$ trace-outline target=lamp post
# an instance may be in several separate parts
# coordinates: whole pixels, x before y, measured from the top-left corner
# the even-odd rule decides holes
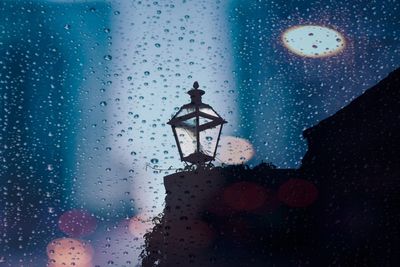
[[[219,141],[221,135],[222,127],[226,122],[211,106],[202,102],[202,95],[206,92],[199,89],[199,85],[198,82],[194,82],[193,87],[188,93],[191,99],[190,103],[182,106],[178,112],[172,117],[168,124],[171,125],[180,156],[181,161],[185,162],[189,166],[208,166],[215,158]]]

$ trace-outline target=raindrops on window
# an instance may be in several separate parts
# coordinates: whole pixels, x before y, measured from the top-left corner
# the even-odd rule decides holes
[[[335,113],[395,69],[400,61],[399,45],[399,4],[394,1],[264,1],[214,1],[210,0],[190,1],[70,1],[39,0],[35,1],[1,1],[0,6],[0,127],[0,266],[77,266],[82,267],[105,266],[139,266],[146,233],[150,231],[165,207],[166,192],[163,178],[183,169],[178,147],[185,153],[196,147],[195,135],[187,129],[196,124],[213,123],[209,116],[219,115],[228,122],[221,132],[204,131],[202,151],[213,157],[216,148],[214,167],[246,165],[253,167],[262,162],[270,162],[281,168],[298,168],[308,148],[302,131]],[[294,178],[272,197],[267,189],[243,182],[234,185],[222,193],[224,205],[235,212],[255,210],[271,199],[294,207],[307,207],[319,195],[314,186]],[[167,122],[181,107],[191,101],[187,94],[195,80],[205,92],[204,101],[216,109],[204,108],[202,121],[190,120],[173,134]],[[194,246],[202,248],[209,246],[217,233],[200,220],[195,222]],[[235,235],[247,226],[241,221],[236,221],[227,229]],[[249,203],[234,197],[239,191],[254,196]],[[303,186],[311,195],[300,192],[295,199],[291,194],[297,185]],[[192,111],[182,110],[183,117]]]

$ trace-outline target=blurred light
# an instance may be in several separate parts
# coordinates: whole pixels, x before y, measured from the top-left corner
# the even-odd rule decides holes
[[[267,199],[267,191],[261,186],[251,182],[239,182],[230,186],[224,191],[223,195],[223,199],[226,204],[230,207],[236,210],[243,211],[247,211],[254,210],[263,206]]]
[[[302,179],[291,179],[286,182],[280,186],[278,193],[278,197],[280,201],[281,201],[287,205],[293,207],[305,207],[311,205],[317,198],[318,194],[318,190],[314,184],[306,180]]]
[[[145,234],[150,231],[153,227],[152,217],[148,215],[144,214],[140,214],[130,219],[129,224],[129,232],[136,237],[141,238],[143,238],[144,234]]]
[[[285,47],[289,49],[292,52],[300,56],[315,58],[320,58],[325,57],[332,56],[337,54],[343,50],[345,46],[345,39],[342,34],[335,30],[323,26],[313,25],[298,25],[300,26],[295,26],[288,29],[282,34],[282,41]]]
[[[87,267],[92,266],[91,262],[93,255],[94,251],[90,244],[76,239],[68,238],[62,238],[54,240],[48,244],[47,249],[47,253],[49,260],[49,267],[59,267],[72,266]]]
[[[58,224],[61,231],[68,235],[72,237],[80,237],[88,235],[94,232],[96,228],[97,224],[95,217],[88,213],[87,211],[74,209],[66,212],[60,216]]]
[[[231,136],[222,136],[219,145],[217,156],[216,158],[223,163],[231,165],[241,164],[247,162],[253,157],[255,153],[252,144],[246,140],[242,138]]]

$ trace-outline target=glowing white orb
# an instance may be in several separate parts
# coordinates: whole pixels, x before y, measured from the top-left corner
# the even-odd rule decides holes
[[[222,136],[219,145],[219,149],[216,158],[223,163],[230,165],[242,164],[248,161],[253,157],[255,153],[253,147],[251,143],[245,139],[237,137],[231,136]]]
[[[337,54],[343,50],[345,46],[345,39],[343,35],[337,31],[328,27],[313,25],[298,25],[300,26],[295,26],[288,29],[282,34],[281,39],[286,48],[297,55],[305,57],[316,58],[329,57]]]

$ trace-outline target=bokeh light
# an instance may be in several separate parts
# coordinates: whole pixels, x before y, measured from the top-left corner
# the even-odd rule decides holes
[[[66,212],[60,216],[58,224],[61,231],[68,235],[72,237],[80,237],[88,235],[94,232],[96,228],[97,223],[95,217],[86,211],[74,209]]]
[[[337,54],[344,49],[345,45],[345,39],[343,35],[337,31],[333,29],[327,27],[315,25],[298,25],[300,26],[295,26],[288,29],[281,36],[283,44],[292,52],[300,56],[315,58],[320,58],[325,57],[332,56]]]
[[[223,163],[231,165],[235,165],[244,163],[248,161],[253,157],[255,153],[252,144],[248,141],[242,138],[231,136],[222,136],[219,145],[217,156],[216,155],[217,160]]]
[[[94,252],[92,246],[86,242],[75,239],[69,238],[59,238],[61,239],[56,239],[50,242],[47,247],[47,253],[49,261],[49,266],[54,267],[76,266],[83,267],[87,267],[91,266],[91,262]]]
[[[154,225],[152,221],[152,217],[150,215],[146,214],[140,214],[135,216],[129,220],[129,232],[136,237],[141,238],[143,238],[144,235],[151,230]]]

